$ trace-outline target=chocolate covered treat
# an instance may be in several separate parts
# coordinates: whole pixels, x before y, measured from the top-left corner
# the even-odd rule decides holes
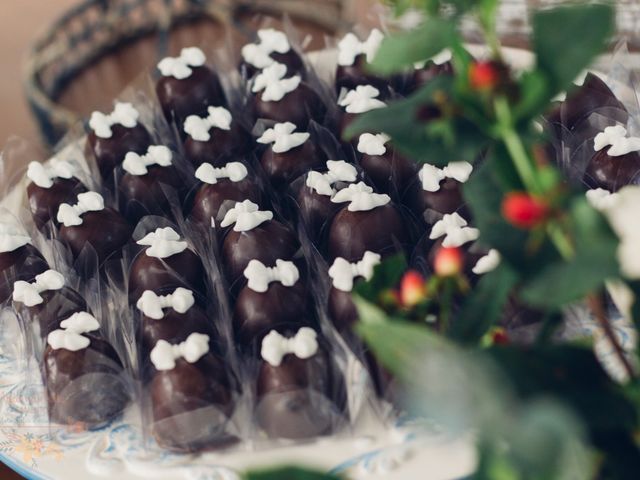
[[[347,91],[341,99],[337,102],[344,110],[341,122],[340,132],[343,137],[346,129],[358,116],[372,110],[386,107],[386,103],[379,99],[380,91],[376,88],[370,85],[358,85],[355,89]]]
[[[258,42],[245,45],[241,50],[242,60],[240,67],[241,71],[245,70],[247,76],[250,78],[260,71],[276,63],[284,64],[287,67],[286,74],[289,77],[300,74],[303,78],[305,74],[305,68],[301,57],[291,46],[285,33],[272,29],[262,29],[257,32]]]
[[[76,204],[63,203],[58,209],[57,220],[61,225],[59,233],[59,239],[69,247],[74,257],[77,258],[88,243],[96,252],[99,263],[103,262],[112,255],[118,253],[131,237],[132,229],[125,219],[116,210],[105,207],[103,197],[94,191],[78,194]]]
[[[184,132],[186,136],[184,143],[185,155],[195,168],[204,163],[209,163],[217,167],[221,167],[231,158],[245,153],[251,149],[251,138],[238,122],[232,118],[231,112],[223,107],[217,107],[209,106],[205,116],[191,115],[186,118],[184,125]]]
[[[196,47],[182,49],[179,57],[167,57],[161,60],[157,66],[161,76],[156,85],[156,92],[165,117],[169,122],[175,121],[180,131],[184,121],[190,115],[206,115],[209,105],[226,105],[226,99],[218,75],[206,66],[206,58],[202,50]]]
[[[333,200],[348,202],[333,219],[328,236],[328,254],[330,259],[341,257],[350,262],[355,262],[361,259],[367,250],[379,253],[384,256],[402,251],[406,246],[408,239],[406,226],[396,206],[392,204],[388,195],[373,193],[371,188],[361,183],[353,184],[337,193]]]
[[[162,339],[157,342],[150,354],[150,360],[156,370],[149,388],[152,410],[152,432],[159,445],[173,450],[187,452],[213,447],[229,439],[225,429],[234,409],[234,399],[237,388],[233,379],[222,360],[210,350],[210,336],[200,333],[192,333],[182,342],[171,343]]]
[[[295,132],[296,126],[291,122],[277,124],[265,131],[261,137],[256,140],[259,144],[270,145],[263,154],[260,161],[263,168],[273,187],[277,190],[286,188],[296,178],[312,169],[321,168],[325,160],[310,140],[310,134],[306,132]]]
[[[358,139],[357,150],[361,154],[360,165],[377,189],[386,193],[398,192],[401,196],[415,177],[417,170],[417,164],[398,153],[388,144],[390,138],[383,133],[377,134],[365,133],[360,135]]]
[[[360,41],[358,37],[352,33],[346,34],[338,44],[338,65],[336,73],[336,88],[338,92],[343,88],[350,90],[354,89],[359,85],[372,85],[381,90],[388,90],[388,81],[371,73],[367,70],[368,65],[374,58],[384,38],[383,33],[377,29],[373,29],[365,41]]]
[[[152,141],[150,134],[147,130],[139,121],[139,113],[132,104],[116,102],[113,112],[109,114],[105,114],[98,112],[93,112],[89,121],[90,131],[87,138],[88,144],[95,158],[102,179],[110,185],[112,182],[114,169],[122,163],[127,153],[132,152],[144,154]]]
[[[130,397],[122,363],[116,351],[100,334],[100,323],[88,312],[77,312],[61,322],[59,329],[54,330],[48,334],[43,364],[44,382],[47,393],[50,419],[55,422],[70,425],[78,424],[90,427],[95,427],[111,420],[120,415],[129,401]]]
[[[273,330],[262,340],[261,353],[262,361],[257,381],[256,420],[267,436],[274,438],[300,439],[329,434],[338,429],[345,420],[346,394],[344,379],[329,352],[314,329],[307,327],[303,327],[295,331],[295,335],[283,335]]]
[[[190,249],[188,244],[172,227],[158,228],[136,242],[139,245],[148,247],[137,254],[130,268],[129,277],[129,298],[131,303],[136,303],[145,290],[149,290],[159,294],[164,294],[172,292],[179,287],[190,289],[199,295],[198,301],[204,301],[207,297],[207,291],[204,266],[196,253]]]
[[[623,126],[606,127],[605,130],[597,135],[594,140],[594,149],[595,153],[588,164],[584,177],[585,183],[591,188],[601,188],[613,193],[626,185],[636,184],[640,183],[640,137],[631,137]]]

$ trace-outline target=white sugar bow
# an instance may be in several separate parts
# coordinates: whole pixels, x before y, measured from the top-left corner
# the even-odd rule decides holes
[[[164,340],[159,340],[151,351],[150,356],[151,361],[158,371],[163,371],[172,370],[176,365],[176,360],[182,358],[192,365],[209,352],[209,335],[198,333],[191,333],[184,342],[173,345]]]
[[[220,225],[224,228],[233,224],[234,226],[233,230],[237,232],[242,232],[249,231],[266,221],[269,221],[273,219],[273,213],[270,211],[260,211],[258,205],[249,200],[245,200],[242,202],[237,202],[225,215]]]
[[[288,39],[284,33],[273,29],[262,29],[257,32],[259,38],[259,42],[245,45],[241,51],[244,60],[249,64],[258,69],[263,69],[271,65],[275,62],[270,55],[275,52],[283,54],[288,52],[291,48]]]
[[[89,122],[89,126],[99,138],[112,138],[112,127],[115,125],[121,125],[126,128],[132,128],[136,126],[139,117],[139,113],[131,103],[125,103],[117,102],[111,114],[105,114],[97,111],[92,113]]]
[[[331,201],[334,203],[343,203],[351,201],[353,197],[361,192],[369,193],[373,193],[373,188],[361,181],[350,185],[348,187],[337,192],[332,196]]]
[[[204,65],[206,61],[206,58],[202,50],[196,47],[191,47],[189,48],[183,48],[179,56],[177,57],[167,57],[161,60],[157,66],[163,76],[167,77],[171,76],[179,80],[185,79],[191,76],[192,72],[192,67],[199,67]]]
[[[442,243],[443,247],[459,247],[469,242],[477,240],[479,233],[478,229],[467,226],[467,221],[455,212],[452,214],[445,214],[442,219],[437,222],[432,228],[429,238],[433,240],[443,236],[445,237]]]
[[[148,147],[147,153],[143,155],[140,155],[134,152],[129,152],[127,153],[123,162],[123,168],[128,174],[139,176],[146,175],[148,172],[148,166],[157,165],[163,167],[167,167],[172,165],[172,161],[173,155],[171,151],[168,147],[161,145],[153,145]]]
[[[352,212],[361,211],[368,211],[381,206],[387,205],[390,201],[390,195],[374,193],[371,187],[367,186],[363,181],[356,184],[352,184],[336,193],[331,200],[334,203],[338,203],[349,202],[348,210]]]
[[[326,164],[327,172],[323,173],[315,171],[311,171],[307,176],[306,185],[321,195],[331,196],[336,193],[332,185],[338,182],[354,182],[357,177],[357,171],[354,166],[342,160],[327,160]]]
[[[305,359],[310,358],[316,354],[318,350],[317,333],[312,329],[308,327],[301,327],[293,338],[286,338],[274,330],[265,336],[262,342],[261,351],[262,358],[271,365],[275,367],[279,366],[286,355],[291,354],[295,355],[299,359]]]
[[[98,192],[86,192],[78,194],[76,204],[72,205],[65,203],[61,204],[57,213],[57,221],[66,227],[77,226],[83,224],[82,215],[89,212],[94,212],[104,210],[105,206],[103,197]]]
[[[265,144],[273,144],[272,149],[274,153],[284,153],[305,143],[309,139],[310,134],[306,132],[299,132],[295,133],[296,127],[293,123],[289,122],[275,124],[273,128],[267,129],[257,140],[258,143]]]
[[[463,161],[451,162],[443,168],[439,168],[429,164],[424,164],[418,174],[421,181],[423,190],[430,192],[436,192],[440,190],[440,182],[447,178],[451,178],[461,183],[465,183],[468,179],[474,167],[469,162]]]
[[[369,280],[373,275],[374,267],[380,263],[381,259],[381,255],[367,250],[360,261],[352,263],[341,257],[337,257],[334,261],[328,272],[329,276],[333,280],[332,284],[337,289],[346,292],[351,292],[353,288],[355,279],[359,277]]]
[[[640,137],[634,137],[628,136],[627,130],[622,126],[616,126],[606,127],[604,131],[596,135],[594,142],[594,150],[599,151],[609,146],[611,146],[606,153],[611,156],[621,156],[636,151],[640,151]]]
[[[212,185],[218,183],[218,180],[227,178],[232,182],[240,182],[248,175],[248,171],[245,165],[240,162],[229,162],[223,167],[219,167],[217,168],[208,163],[204,163],[198,167],[195,173],[195,177],[202,182]]]
[[[497,250],[491,249],[487,254],[480,258],[472,269],[472,272],[477,275],[480,275],[488,273],[496,269],[499,265],[501,261],[501,256]]]
[[[193,291],[180,287],[175,289],[173,293],[163,296],[157,294],[150,290],[146,290],[138,300],[136,306],[146,316],[155,320],[162,319],[164,316],[163,309],[172,309],[180,314],[184,314],[194,305],[195,301]]]
[[[361,54],[365,54],[367,62],[371,62],[375,56],[384,38],[383,33],[377,29],[373,29],[365,41],[361,42],[355,34],[351,33],[346,34],[338,44],[339,53],[338,56],[338,64],[342,66],[348,66],[353,65],[357,56]]]
[[[348,91],[344,97],[340,100],[339,105],[345,108],[345,112],[356,114],[368,112],[368,111],[380,108],[384,108],[386,104],[377,98],[380,93],[378,89],[370,85],[358,85],[355,89]]]
[[[262,92],[262,101],[280,101],[286,94],[294,91],[301,84],[301,77],[297,75],[287,78],[285,78],[287,67],[279,63],[273,63],[256,76],[252,88],[253,93]]]
[[[13,301],[25,304],[29,308],[43,303],[44,299],[41,295],[42,292],[49,291],[59,290],[63,288],[65,284],[64,276],[55,270],[48,270],[43,273],[36,276],[35,281],[31,283],[24,281],[15,281],[13,291]]]
[[[153,232],[148,233],[148,234],[136,242],[138,245],[149,246],[145,252],[148,256],[162,259],[167,258],[182,252],[188,248],[187,242],[182,240],[179,234],[171,227],[158,228]]]
[[[263,293],[267,291],[271,282],[280,282],[283,286],[290,287],[295,285],[299,278],[299,271],[293,262],[277,259],[275,267],[268,267],[258,260],[255,259],[250,261],[243,273],[248,282],[248,287],[255,292]]]
[[[74,175],[75,169],[69,162],[53,158],[45,164],[34,161],[30,162],[28,168],[26,175],[33,183],[39,187],[47,189],[51,188],[56,178],[71,179]]]
[[[62,321],[59,328],[49,333],[47,337],[47,342],[53,350],[62,349],[73,351],[77,351],[87,348],[90,344],[90,339],[82,334],[98,330],[100,326],[99,322],[88,312],[77,312],[67,319]]]
[[[31,238],[21,229],[15,225],[3,223],[0,222],[0,253],[11,252],[23,246],[31,243]]]
[[[232,117],[230,111],[223,107],[214,107],[210,106],[208,109],[208,117],[200,117],[196,115],[191,115],[186,118],[184,126],[184,132],[191,137],[194,141],[206,142],[210,140],[211,136],[209,132],[211,128],[216,128],[229,131],[231,127]]]
[[[385,144],[390,140],[389,136],[383,133],[377,134],[365,133],[360,135],[357,147],[357,150],[361,153],[369,155],[384,155],[386,152]]]
[[[605,189],[599,188],[588,190],[585,194],[587,200],[592,207],[599,211],[603,212],[612,207],[616,203],[618,195],[617,193],[613,193]]]

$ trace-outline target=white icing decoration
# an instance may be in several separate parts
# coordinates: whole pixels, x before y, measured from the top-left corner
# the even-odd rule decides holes
[[[477,275],[480,275],[488,273],[496,269],[501,261],[501,256],[497,250],[491,249],[487,254],[480,258],[472,269],[472,272]]]
[[[342,160],[327,160],[326,164],[327,172],[323,173],[312,171],[307,175],[306,186],[312,189],[320,195],[331,196],[336,193],[332,186],[336,182],[354,182],[357,177],[357,171],[354,166]]]
[[[163,371],[172,370],[176,365],[176,360],[182,358],[192,365],[209,352],[209,335],[198,333],[191,333],[184,342],[173,345],[164,340],[159,340],[151,351],[150,356],[151,361],[158,371]]]
[[[339,53],[338,54],[338,65],[345,66],[353,65],[358,55],[365,54],[367,62],[371,62],[375,56],[384,38],[384,34],[379,29],[373,29],[365,41],[361,42],[355,34],[351,33],[346,34],[338,44]]]
[[[78,194],[76,204],[72,205],[65,203],[61,204],[57,213],[57,221],[67,227],[78,226],[83,224],[82,215],[89,212],[103,211],[105,207],[103,198],[98,192],[86,192]]]
[[[299,271],[293,262],[280,259],[276,260],[275,267],[268,267],[258,260],[254,259],[249,262],[243,273],[248,282],[248,287],[255,292],[263,293],[267,291],[271,282],[279,282],[286,287],[291,287],[295,285],[299,278]]]
[[[285,79],[287,68],[284,64],[274,63],[267,67],[259,74],[255,78],[252,88],[253,93],[263,92],[261,99],[266,102],[275,101],[280,101],[286,94],[294,91],[301,84],[301,77],[297,75]]]
[[[220,225],[224,228],[234,224],[233,230],[237,232],[242,232],[249,231],[266,221],[269,221],[273,219],[273,213],[270,211],[260,211],[258,205],[249,200],[245,200],[242,202],[237,202],[225,215]]]
[[[209,132],[211,128],[216,128],[229,131],[231,127],[232,117],[230,111],[223,107],[214,107],[210,106],[208,109],[208,117],[200,117],[196,115],[191,115],[186,118],[184,125],[184,132],[191,137],[194,141],[206,142],[210,140],[211,136]]]
[[[352,263],[341,257],[337,257],[334,261],[328,272],[334,287],[340,291],[351,292],[353,288],[355,279],[359,277],[369,280],[373,275],[374,267],[380,263],[381,259],[381,255],[367,250],[360,261]]]
[[[273,29],[262,29],[257,32],[259,38],[259,42],[245,45],[241,51],[243,59],[249,64],[258,69],[263,69],[271,65],[275,62],[270,55],[275,52],[283,54],[288,52],[291,48],[288,39],[284,33]]]
[[[43,273],[36,276],[35,281],[31,283],[24,281],[15,281],[13,291],[13,301],[25,304],[27,307],[31,307],[42,304],[44,300],[41,295],[41,292],[59,290],[63,288],[65,283],[64,276],[55,270],[48,270]]]
[[[456,212],[452,214],[445,214],[442,219],[437,222],[432,228],[429,238],[433,240],[443,236],[445,237],[442,243],[443,247],[459,247],[469,242],[477,240],[479,233],[478,229],[467,226],[467,221]]]
[[[0,223],[0,253],[11,252],[16,250],[19,248],[31,243],[31,238],[21,229],[14,225]]]
[[[294,133],[296,126],[290,122],[286,122],[284,123],[276,123],[273,128],[267,129],[257,140],[258,143],[265,144],[272,144],[272,151],[275,153],[284,153],[305,143],[309,139],[310,134],[306,132],[300,132]]]
[[[389,136],[383,133],[378,134],[364,133],[360,135],[357,147],[358,152],[368,155],[384,155],[386,152],[385,144],[390,140]]]
[[[148,172],[148,166],[157,165],[163,167],[167,167],[172,165],[172,160],[173,156],[172,152],[168,147],[161,145],[153,145],[148,147],[146,155],[140,155],[134,152],[129,152],[127,153],[123,162],[123,168],[128,174],[139,176],[146,175]]]
[[[617,197],[617,193],[613,193],[605,189],[599,188],[588,190],[585,194],[587,200],[592,207],[600,211],[604,211],[610,208],[615,204]]]
[[[172,309],[178,313],[183,314],[187,312],[195,303],[194,295],[192,291],[185,288],[179,287],[174,290],[173,293],[166,295],[158,295],[150,290],[145,290],[135,305],[146,316],[155,320],[162,319],[164,316],[163,309]]]
[[[385,103],[377,98],[380,93],[378,89],[370,85],[358,85],[355,89],[348,91],[344,97],[339,101],[339,105],[345,108],[346,113],[358,114],[367,112],[372,110],[386,107]]]
[[[594,150],[599,151],[610,145],[610,147],[607,152],[608,155],[613,156],[622,156],[636,151],[640,151],[640,137],[635,137],[627,136],[628,134],[627,130],[622,126],[614,126],[606,127],[604,131],[596,135],[594,142]]]
[[[98,330],[100,326],[99,322],[93,316],[87,312],[77,312],[60,323],[60,328],[50,332],[47,338],[47,342],[53,350],[62,349],[73,351],[78,351],[87,348],[90,344],[90,339],[82,334]]]
[[[137,245],[149,246],[145,252],[148,256],[162,259],[167,258],[182,252],[188,248],[187,242],[181,239],[180,235],[171,227],[158,228],[153,232],[149,233],[141,239],[137,241]]]
[[[111,114],[105,114],[97,111],[92,113],[89,122],[89,126],[93,131],[97,137],[104,138],[112,138],[112,126],[117,125],[121,125],[126,128],[132,128],[136,126],[139,117],[139,113],[131,103],[126,103],[116,102],[114,109]]]
[[[192,72],[192,67],[199,67],[204,65],[206,61],[206,58],[202,50],[196,47],[191,47],[189,48],[183,48],[179,56],[177,57],[167,57],[161,60],[157,66],[163,76],[167,77],[171,76],[179,80],[185,79],[191,76]]]
[[[30,162],[28,168],[26,175],[33,183],[39,187],[47,189],[52,188],[55,178],[71,179],[74,175],[75,169],[69,162],[53,158],[45,164],[34,161]]]
[[[337,203],[350,202],[348,210],[352,212],[361,211],[368,211],[378,207],[383,206],[389,203],[390,199],[389,195],[374,193],[371,188],[367,186],[363,181],[356,184],[352,184],[336,193],[332,198],[332,202]]]
[[[447,178],[451,178],[460,183],[465,183],[468,179],[474,167],[469,162],[463,161],[451,162],[443,168],[439,168],[429,164],[424,164],[418,174],[421,181],[423,190],[430,192],[436,192],[440,190],[440,182]]]
[[[331,201],[334,203],[342,203],[350,201],[353,196],[360,192],[373,193],[373,188],[367,185],[361,181],[356,184],[352,184],[348,186],[348,187],[337,192],[332,196]]]
[[[317,334],[312,328],[306,327],[300,328],[295,336],[291,338],[286,338],[273,329],[270,333],[263,338],[261,349],[261,356],[266,362],[275,367],[279,367],[286,355],[291,354],[295,355],[299,359],[306,359],[310,358],[316,354],[318,350]]]
[[[199,180],[210,185],[216,184],[218,180],[227,178],[232,182],[240,182],[248,175],[248,171],[245,165],[240,162],[229,162],[223,167],[219,167],[217,168],[208,163],[204,163],[198,167],[195,173],[195,177]]]

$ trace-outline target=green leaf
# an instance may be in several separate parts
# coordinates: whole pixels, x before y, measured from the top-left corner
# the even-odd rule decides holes
[[[341,480],[342,477],[321,472],[297,467],[283,467],[266,470],[248,472],[244,476],[244,480]]]
[[[384,259],[380,264],[375,266],[373,275],[369,281],[358,281],[354,287],[353,293],[360,296],[366,300],[375,303],[378,299],[378,294],[384,290],[396,287],[407,268],[407,263],[404,255],[400,254]]]

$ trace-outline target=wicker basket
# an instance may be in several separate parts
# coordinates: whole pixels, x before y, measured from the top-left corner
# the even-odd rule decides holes
[[[249,15],[262,14],[279,17],[286,13],[293,21],[314,26],[330,34],[344,29],[346,25],[345,18],[349,0],[223,0],[87,0],[68,12],[34,45],[26,66],[26,89],[29,104],[36,118],[45,142],[52,145],[73,125],[81,118],[79,112],[61,105],[60,98],[64,91],[79,75],[101,59],[138,40],[153,36],[157,55],[154,59],[166,52],[171,32],[180,25],[190,22],[205,21],[215,22],[238,31],[249,30],[245,21]],[[146,66],[141,61],[140,71]]]

